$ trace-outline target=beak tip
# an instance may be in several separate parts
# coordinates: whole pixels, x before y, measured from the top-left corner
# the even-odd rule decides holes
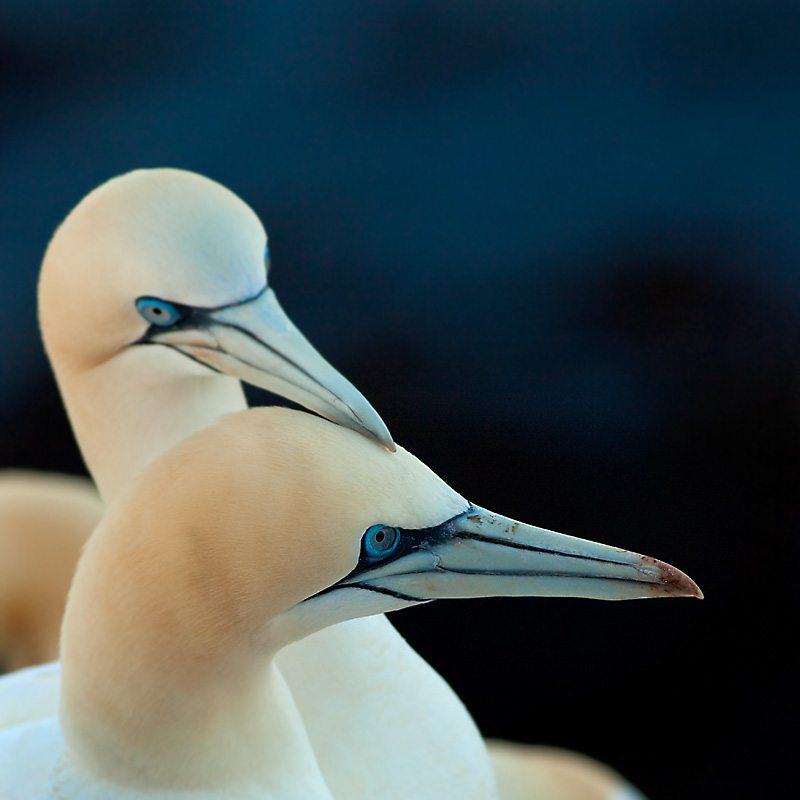
[[[658,571],[662,590],[666,595],[693,597],[700,599],[704,599],[704,594],[694,580],[680,570],[664,562],[654,559],[653,560]]]
[[[372,425],[366,425],[362,424],[364,428],[364,432],[371,438],[375,440],[390,453],[395,453],[397,450],[397,446],[393,440],[388,428],[380,417],[375,414],[376,420],[372,421]]]

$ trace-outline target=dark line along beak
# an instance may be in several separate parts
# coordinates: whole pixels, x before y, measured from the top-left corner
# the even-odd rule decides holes
[[[334,588],[358,587],[412,601],[452,598],[499,596],[543,596],[576,597],[615,600],[672,596],[704,597],[692,579],[679,570],[659,560],[614,547],[530,526],[473,506],[468,511],[437,527],[420,531],[403,531],[407,543],[400,558],[377,565],[361,564]]]
[[[272,290],[268,288],[251,300],[215,309],[194,309],[185,324],[162,331],[153,331],[148,337],[150,341],[168,345],[215,370],[290,399],[332,421],[355,430],[377,441],[391,452],[397,450],[386,425],[363,395],[322,357],[285,314]]]

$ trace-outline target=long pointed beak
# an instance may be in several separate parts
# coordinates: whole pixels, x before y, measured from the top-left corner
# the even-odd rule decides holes
[[[195,325],[152,336],[153,341],[168,344],[218,371],[292,400],[334,422],[353,429],[376,440],[391,452],[396,449],[388,429],[378,414],[362,394],[321,356],[285,314],[272,290],[268,288],[255,298],[247,302],[202,312]]]
[[[679,570],[659,560],[614,547],[557,533],[522,523],[473,506],[468,511],[436,528],[427,529],[400,558],[376,567],[357,569],[339,584],[342,588],[352,585],[414,601],[450,598],[501,596],[543,596],[576,597],[616,600],[670,596],[704,597],[692,579]],[[413,540],[414,531],[403,531],[404,535]]]

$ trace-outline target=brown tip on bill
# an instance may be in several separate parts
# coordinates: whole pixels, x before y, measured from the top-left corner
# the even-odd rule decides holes
[[[653,583],[653,588],[660,594],[671,596],[685,596],[703,599],[703,593],[697,584],[687,575],[678,569],[660,560],[647,558],[651,562],[659,581],[658,585]]]

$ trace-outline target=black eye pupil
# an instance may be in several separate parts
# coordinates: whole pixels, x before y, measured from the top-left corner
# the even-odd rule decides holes
[[[375,538],[377,542],[381,543],[385,539],[386,535],[383,531],[381,531],[376,534]]]

